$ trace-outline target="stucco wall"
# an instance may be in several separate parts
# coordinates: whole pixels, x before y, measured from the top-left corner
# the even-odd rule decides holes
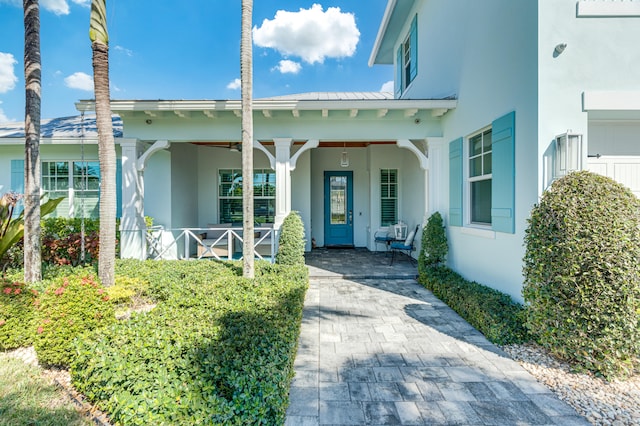
[[[431,1],[417,2],[419,45],[418,75],[403,97],[431,97],[455,94],[458,98],[458,106],[443,117],[443,138],[433,142],[440,160],[431,173],[432,206],[442,209],[447,223],[449,186],[448,169],[448,142],[461,137],[466,138],[475,132],[489,125],[496,119],[512,111],[516,112],[515,132],[516,180],[516,233],[510,234],[482,230],[468,225],[461,227],[448,227],[449,245],[449,265],[464,276],[494,287],[519,299],[522,280],[521,261],[524,250],[522,244],[528,214],[538,195],[537,80],[537,4],[529,0],[506,1],[502,0],[472,1],[457,1],[455,8],[449,1]],[[468,211],[468,202],[464,201],[464,211]]]

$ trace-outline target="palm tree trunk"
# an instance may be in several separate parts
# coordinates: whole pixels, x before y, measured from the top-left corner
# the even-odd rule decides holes
[[[39,0],[23,0],[25,36],[24,60],[25,80],[25,156],[24,209],[24,273],[26,282],[35,282],[41,280],[41,246],[40,213],[40,190],[41,170],[39,150],[40,136],[41,106],[41,70]]]
[[[98,261],[98,274],[103,286],[110,286],[114,284],[115,277],[116,197],[116,158],[110,104],[108,43],[105,0],[92,0],[90,35],[92,43],[93,58],[92,60],[94,79],[95,105],[98,136],[98,149],[101,178],[100,187],[100,204],[99,208],[100,222],[100,233],[99,237],[100,245]]]
[[[241,50],[241,87],[242,109],[242,153],[243,187],[243,276],[247,278],[254,278],[255,274],[254,267],[254,213],[253,196],[254,192],[253,183],[253,123],[252,100],[252,10],[253,0],[242,0]]]

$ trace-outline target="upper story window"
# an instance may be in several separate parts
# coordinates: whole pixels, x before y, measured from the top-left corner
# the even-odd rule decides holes
[[[397,52],[396,63],[397,70],[395,83],[396,87],[395,93],[396,97],[400,97],[405,90],[415,78],[417,74],[417,65],[418,61],[417,52],[417,43],[418,39],[417,34],[417,14],[413,19],[410,28],[409,33],[399,47]]]

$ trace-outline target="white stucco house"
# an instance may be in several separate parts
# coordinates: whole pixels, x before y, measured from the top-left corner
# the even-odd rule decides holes
[[[374,235],[378,229],[401,220],[411,227],[423,223],[432,212],[440,211],[445,219],[449,241],[448,265],[465,276],[521,299],[523,240],[531,208],[551,182],[569,171],[586,168],[613,177],[640,195],[640,79],[636,70],[640,65],[640,0],[389,0],[370,59],[370,65],[389,64],[395,68],[395,93],[313,93],[254,100],[255,218],[259,225],[272,224],[276,232],[289,210],[298,210],[304,218],[309,251],[312,237],[318,246],[339,245],[375,248]],[[191,251],[183,230],[189,228],[194,236],[213,225],[232,224],[238,220],[240,101],[113,100],[112,111],[122,119],[122,133],[116,137],[121,164],[123,256],[146,257],[143,216],[151,216],[163,229],[156,232],[157,241],[173,245],[170,254],[178,257]],[[42,161],[67,161],[71,170],[83,146],[86,158],[96,159],[95,136],[85,131],[82,138],[43,138]],[[22,156],[22,141],[5,136],[0,132],[0,192],[11,186],[12,168]],[[83,113],[93,111],[93,101],[80,101],[76,107]],[[72,193],[73,179],[69,178],[68,191]]]

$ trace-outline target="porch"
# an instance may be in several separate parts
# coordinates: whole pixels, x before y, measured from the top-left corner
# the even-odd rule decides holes
[[[338,249],[316,248],[305,254],[305,260],[311,278],[320,279],[324,278],[355,279],[415,279],[418,275],[416,263],[409,260],[405,254],[397,256],[394,262],[390,264],[391,257],[390,253],[384,252],[371,251],[365,248],[345,249]]]

